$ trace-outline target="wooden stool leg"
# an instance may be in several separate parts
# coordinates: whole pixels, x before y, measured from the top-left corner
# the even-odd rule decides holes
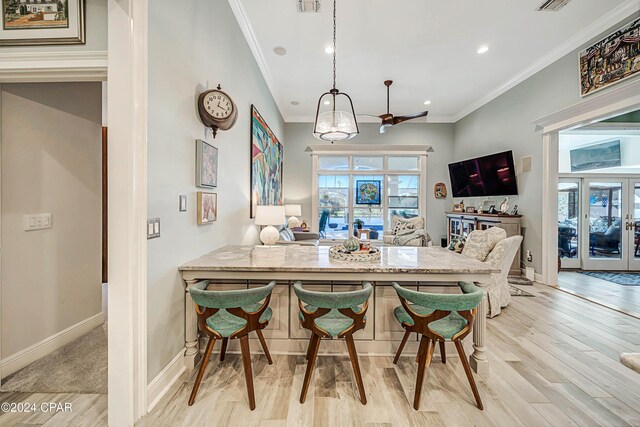
[[[419,352],[420,361],[419,362],[416,383],[416,388],[414,398],[414,409],[419,410],[421,395],[425,373],[427,369],[430,365],[432,356],[435,348],[435,342],[423,336],[421,340],[421,345],[422,351]],[[426,345],[426,351],[424,350]]]
[[[310,347],[311,353],[309,356],[302,389],[300,399],[300,404],[305,402],[313,370],[317,356],[320,342],[321,338],[314,333],[312,337],[313,343],[313,347]]]
[[[411,332],[408,330],[406,330],[398,349],[393,362],[396,365],[409,337]]]
[[[315,340],[319,337],[315,334],[313,332],[309,342],[308,349],[305,356],[305,360],[307,360],[308,361],[310,357],[312,352],[315,345]]]
[[[226,351],[228,342],[228,337],[224,337],[226,338],[223,338],[221,347],[220,356],[220,360],[221,362],[225,360]]]
[[[351,334],[345,336],[345,341],[346,341],[350,359],[351,361],[360,395],[360,399],[363,405],[367,405],[367,400],[363,382],[356,349],[353,337]]]
[[[270,353],[268,349],[267,344],[261,330],[259,328],[256,332],[260,341],[261,344],[269,365],[272,365],[273,363]]]
[[[243,360],[244,369],[247,388],[250,409],[254,410],[256,406],[255,400],[252,370],[250,351],[248,336],[249,335],[245,335],[240,338],[241,349]]]
[[[192,390],[188,404],[189,406],[193,405],[197,393],[202,379],[210,358],[213,349],[215,344],[215,339],[212,337],[210,337],[206,348],[204,357],[201,363],[201,366]]]
[[[477,405],[480,410],[483,410],[483,405],[472,373],[470,368],[468,359],[467,358],[461,341],[456,339],[455,344],[461,360],[468,380],[472,389]]]
[[[442,362],[442,363],[446,364],[446,359],[445,342],[443,341],[439,341],[441,358]]]

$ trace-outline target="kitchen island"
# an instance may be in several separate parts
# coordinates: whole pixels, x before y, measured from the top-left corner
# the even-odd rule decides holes
[[[198,363],[200,356],[196,313],[189,292],[189,287],[202,280],[208,280],[214,289],[227,290],[261,286],[273,280],[278,282],[271,299],[273,318],[264,333],[272,353],[304,354],[308,341],[308,333],[299,326],[297,299],[290,286],[299,279],[304,286],[314,290],[339,292],[353,290],[363,281],[370,281],[375,287],[368,313],[367,327],[355,336],[360,354],[394,355],[404,332],[393,316],[393,309],[400,304],[390,282],[397,282],[409,288],[427,292],[459,292],[457,281],[488,282],[490,275],[499,271],[490,265],[441,248],[427,247],[381,247],[381,260],[373,262],[349,262],[333,260],[329,256],[329,247],[301,246],[284,246],[268,247],[248,246],[225,246],[179,267],[185,288],[185,366],[191,369]],[[477,373],[487,373],[488,363],[485,354],[486,320],[486,296],[478,310],[473,333],[473,351],[470,357],[470,365]],[[325,354],[347,354],[343,343],[337,341],[323,347]],[[408,342],[404,354],[408,355],[417,352],[418,340],[412,336],[413,342]]]

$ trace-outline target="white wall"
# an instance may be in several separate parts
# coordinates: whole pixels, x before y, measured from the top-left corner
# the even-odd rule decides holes
[[[176,268],[181,264],[226,244],[251,244],[258,241],[258,229],[249,218],[250,156],[250,107],[253,102],[286,148],[283,121],[227,1],[187,0],[183,1],[157,0],[150,5],[149,32],[148,217],[161,217],[162,237],[148,241],[148,381],[152,380],[175,356],[184,346],[184,288]],[[218,200],[218,221],[212,225],[198,226],[196,221],[195,144],[196,138],[205,139],[219,148]],[[238,122],[230,131],[221,131],[214,140],[199,121],[196,105],[197,96],[206,88],[213,88],[219,83],[235,101],[239,110]],[[188,196],[188,212],[178,212],[179,194]]]
[[[1,223],[2,267],[1,272],[2,358],[9,356],[101,312],[101,85],[97,83],[7,84],[1,86],[1,136],[2,214]],[[52,213],[53,229],[27,232],[23,231],[23,214]]]
[[[107,0],[86,0],[86,5],[85,9],[86,15],[86,44],[66,45],[23,46],[4,46],[0,47],[0,52],[4,53],[21,52],[60,52],[107,51]]]
[[[519,204],[520,213],[524,215],[523,224],[525,235],[522,251],[532,250],[534,269],[540,274],[542,263],[542,188],[542,135],[535,132],[534,120],[580,102],[579,87],[578,55],[581,48],[562,58],[489,103],[457,122],[454,131],[454,153],[455,161],[507,150],[513,150],[518,178],[519,197],[511,200],[511,205]],[[528,155],[533,155],[533,172],[521,174],[520,159]],[[603,36],[620,27],[622,23],[603,34]]]
[[[444,212],[451,209],[451,199],[435,199],[433,189],[435,182],[448,182],[448,164],[453,160],[453,124],[404,123],[390,129],[384,134],[379,134],[379,125],[374,123],[359,123],[361,133],[348,143],[359,144],[385,144],[432,145],[434,152],[429,154],[427,162],[427,180],[426,184],[427,208],[427,227],[435,245],[439,244],[440,235],[446,235],[446,217]],[[302,217],[310,221],[312,217],[311,206],[311,191],[312,175],[310,154],[305,152],[307,146],[323,143],[313,137],[312,132],[313,123],[285,123],[284,172],[285,203],[302,203]]]

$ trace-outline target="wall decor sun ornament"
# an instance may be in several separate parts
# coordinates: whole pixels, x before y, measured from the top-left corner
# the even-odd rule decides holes
[[[85,0],[0,0],[2,4],[2,25],[0,29],[0,46],[45,45],[85,44]]]

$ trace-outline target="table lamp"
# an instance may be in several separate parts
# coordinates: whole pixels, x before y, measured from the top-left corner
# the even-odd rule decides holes
[[[285,206],[285,216],[289,217],[288,222],[289,229],[293,229],[300,226],[300,221],[298,218],[298,216],[302,215],[301,210],[301,204],[289,204]]]
[[[285,206],[257,206],[255,221],[255,225],[261,225],[266,226],[260,233],[260,239],[264,245],[269,246],[274,245],[279,239],[279,232],[273,225],[282,225],[285,221]]]

